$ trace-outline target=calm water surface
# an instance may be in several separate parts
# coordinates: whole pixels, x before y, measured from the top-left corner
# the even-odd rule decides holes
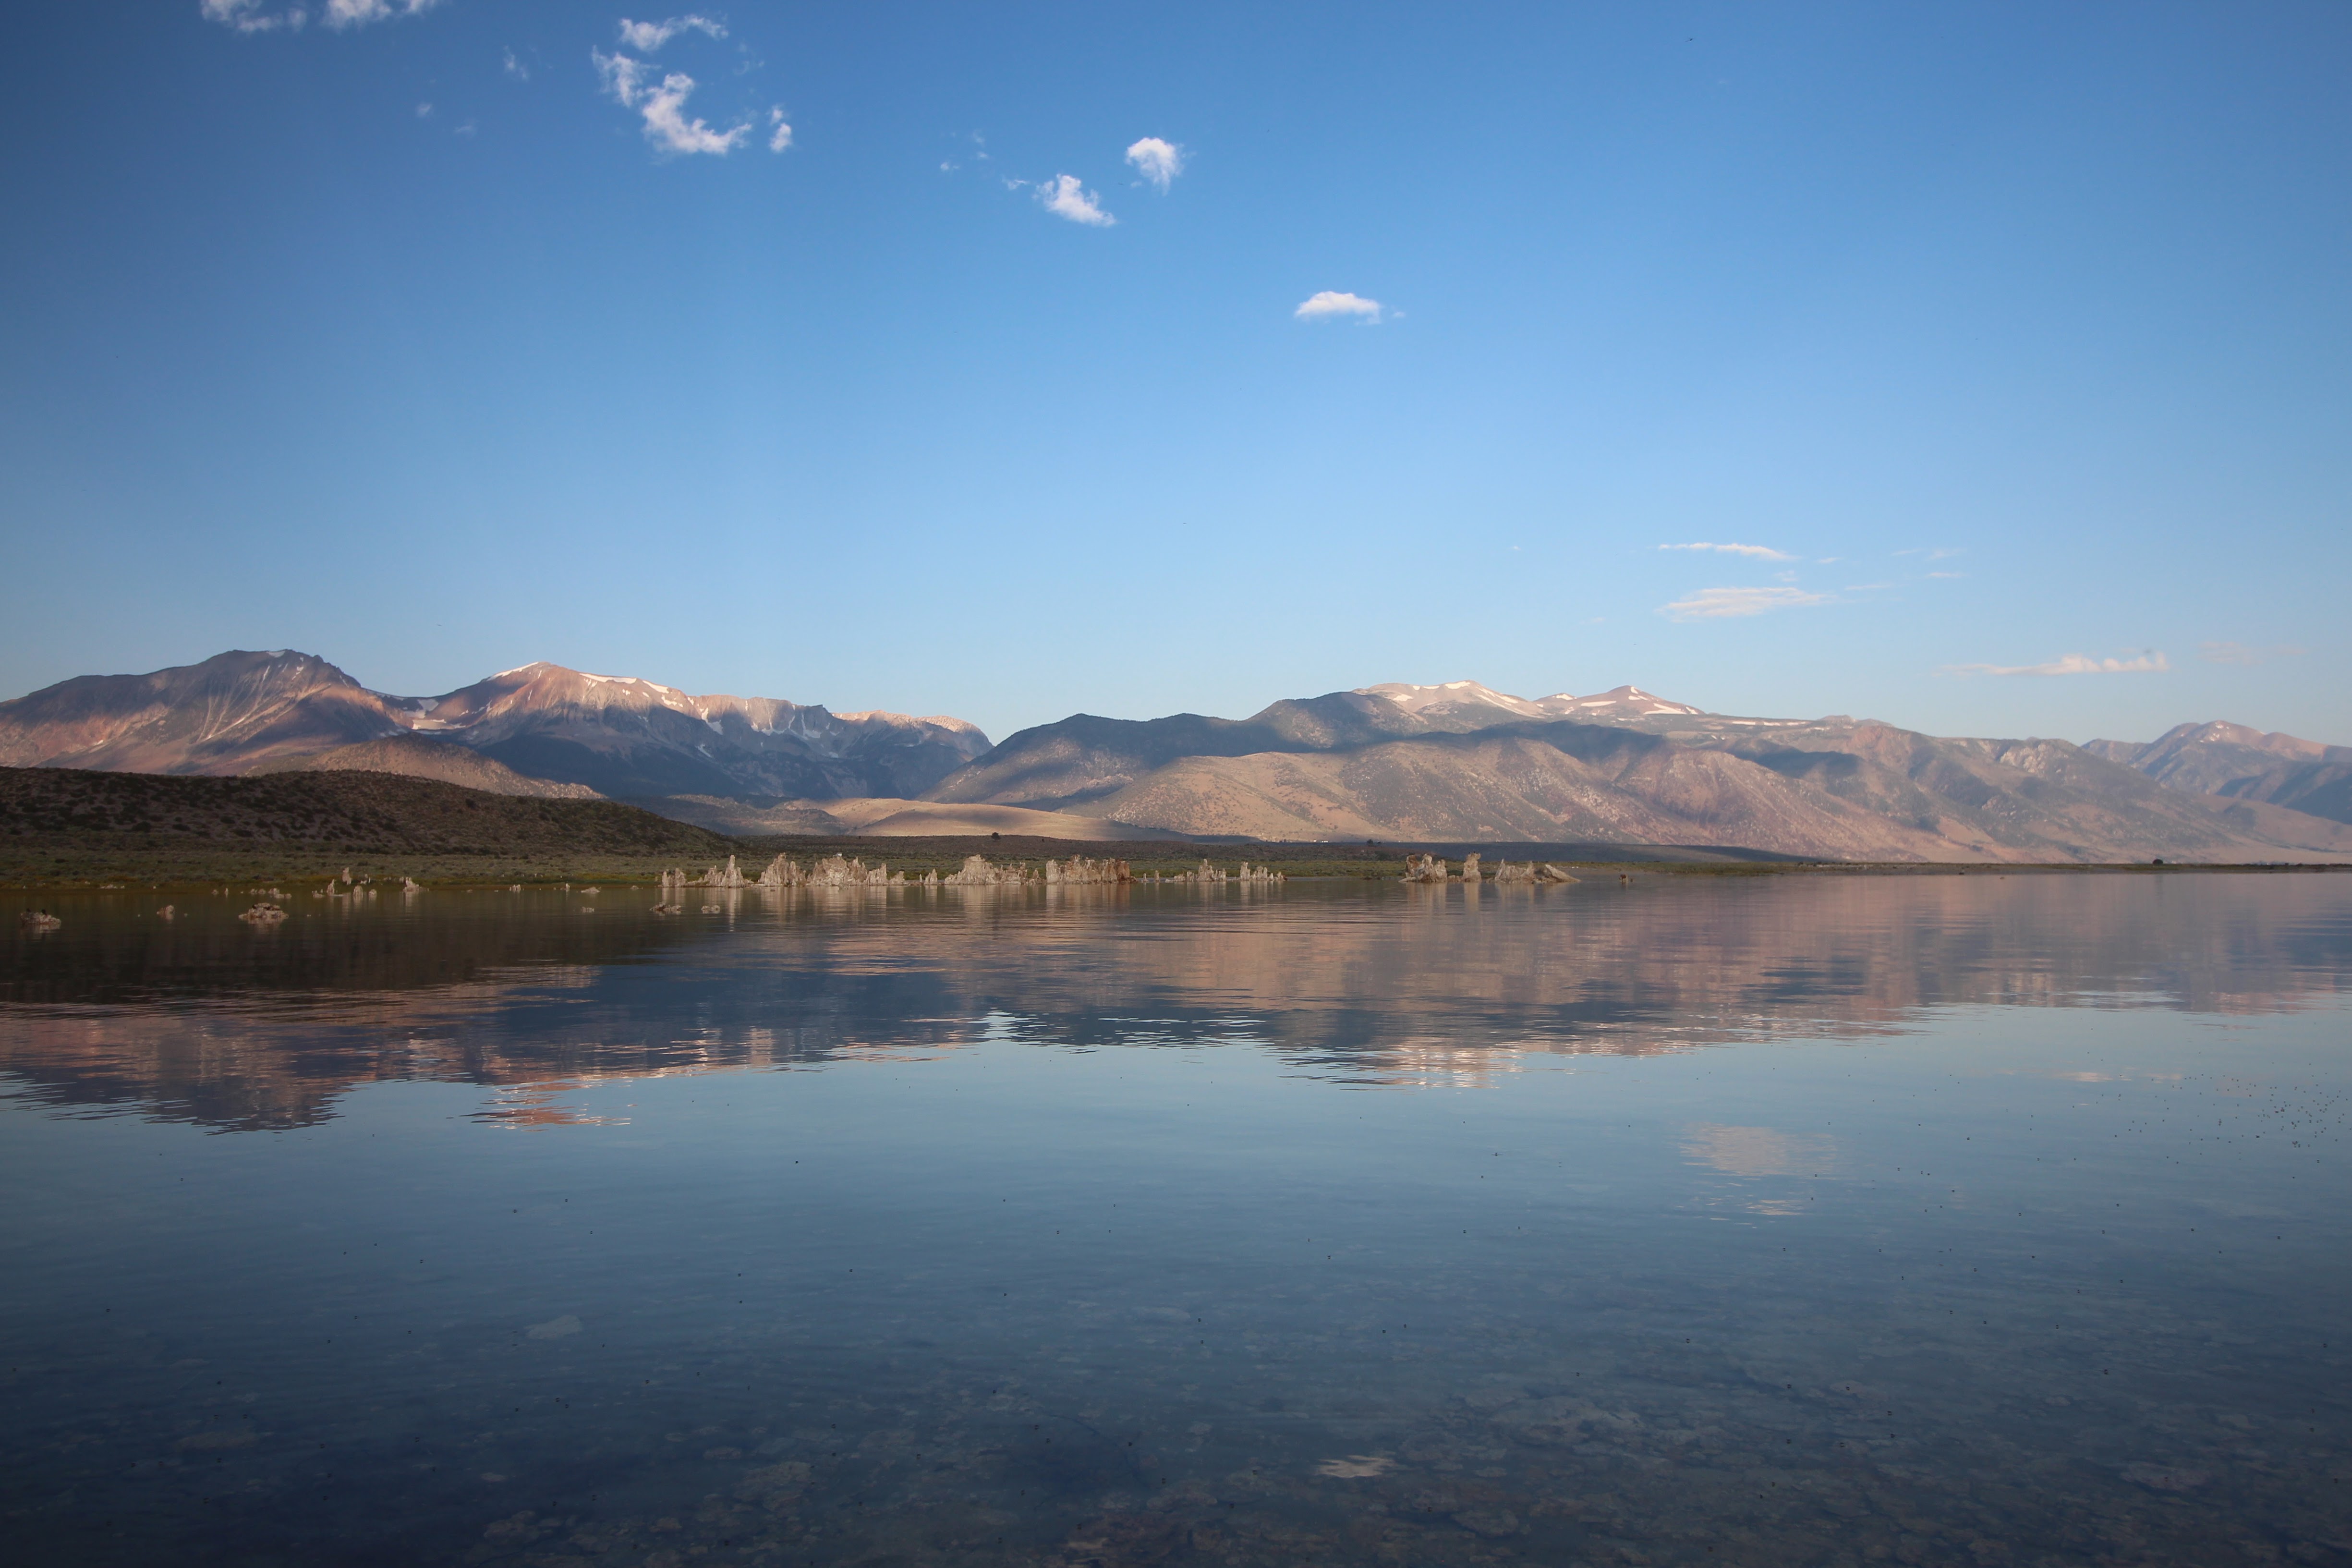
[[[239,898],[115,893],[41,899],[66,924],[32,937],[0,900],[0,1524],[16,1563],[598,1564],[2352,1563],[2351,877],[2147,875],[1635,880],[1482,892],[1360,885],[715,897],[713,911],[656,918],[650,890],[291,900],[284,928],[248,931]]]

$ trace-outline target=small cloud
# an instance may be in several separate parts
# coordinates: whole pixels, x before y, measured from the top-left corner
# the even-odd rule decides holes
[[[1702,589],[1661,607],[1661,612],[1677,621],[1751,616],[1777,609],[1806,606],[1832,602],[1827,595],[1786,586],[1780,587],[1724,587]]]
[[[2164,653],[2151,649],[2128,658],[2115,657],[2100,658],[2072,653],[2038,665],[2006,667],[1985,664],[1967,664],[1944,667],[1944,672],[1963,675],[1979,674],[2010,677],[2049,677],[2093,674],[2168,672],[2171,668]]]
[[[263,0],[201,0],[200,12],[205,19],[243,33],[255,34],[282,30],[299,31],[309,20],[306,9],[300,5],[290,6],[282,11],[271,12],[263,10]]]
[[[2200,644],[2200,658],[2205,661],[2219,664],[2251,667],[2277,658],[2297,657],[2306,651],[2299,647],[2284,645],[2264,648],[2252,647],[2232,641],[2207,641]]]
[[[1948,571],[1936,571],[1926,574],[1928,579],[1958,579],[1967,577],[1967,574],[1959,572]]]
[[[786,121],[782,106],[772,108],[770,114],[772,130],[767,142],[771,152],[780,153],[787,150],[793,143],[793,127]]]
[[[418,103],[415,108],[415,113],[418,119],[429,119],[434,111],[434,105],[428,101]]]
[[[679,33],[690,30],[698,31],[714,39],[723,39],[729,36],[723,24],[698,15],[689,15],[656,22],[639,22],[623,18],[619,24],[619,37],[623,46],[646,54],[656,52]]]
[[[1949,558],[1964,552],[1961,549],[1943,547],[1916,547],[1892,552],[1896,557],[1917,555],[1923,556],[1929,562]]]
[[[1864,593],[1883,591],[1895,586],[1892,583],[1880,582],[1857,584],[1848,584],[1843,591],[1850,593]]]
[[[1369,324],[1376,324],[1382,319],[1383,308],[1380,301],[1349,292],[1324,290],[1316,293],[1294,309],[1295,319],[1311,321],[1353,316],[1361,318]]]
[[[1795,559],[1791,554],[1771,548],[1755,544],[1703,542],[1664,544],[1657,547],[1662,551],[1683,552],[1710,552],[1772,561],[1788,561]]]
[[[477,134],[477,125],[473,121],[469,120],[453,128],[453,134],[463,137],[471,138]]]
[[[502,68],[506,74],[520,80],[529,80],[530,73],[527,65],[520,59],[509,47],[503,50]]]
[[[722,156],[741,145],[751,134],[752,125],[747,121],[721,132],[699,119],[688,120],[683,106],[697,86],[693,78],[679,72],[667,73],[656,85],[647,85],[647,63],[625,55],[607,56],[592,48],[592,55],[608,93],[618,102],[641,112],[646,138],[661,151],[681,154],[704,153]]]
[[[440,0],[326,0],[322,16],[323,26],[339,30],[401,17],[417,16],[435,7]]]
[[[1126,151],[1126,161],[1137,169],[1141,175],[1163,193],[1169,189],[1174,178],[1182,172],[1184,158],[1181,147],[1157,137],[1145,137],[1132,143]]]
[[[1076,177],[1063,173],[1036,185],[1038,198],[1047,210],[1076,223],[1097,226],[1110,226],[1116,223],[1115,217],[1103,210],[1096,194],[1085,190]]]
[[[592,58],[607,92],[625,107],[635,107],[642,94],[642,79],[646,63],[624,55],[608,56],[592,48]]]

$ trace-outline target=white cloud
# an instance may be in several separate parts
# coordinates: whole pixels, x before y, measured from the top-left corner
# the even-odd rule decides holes
[[[646,64],[633,58],[621,55],[608,56],[592,48],[592,57],[607,92],[625,107],[636,107],[641,94],[641,81]]]
[[[1788,561],[1795,559],[1792,555],[1778,550],[1759,545],[1738,543],[1692,542],[1688,543],[1663,544],[1658,547],[1661,551],[1707,552],[1738,555],[1765,560]]]
[[[2002,676],[2047,677],[2090,674],[2168,672],[2171,667],[2163,652],[2150,650],[2131,657],[2098,658],[2074,653],[2037,665],[2008,667],[1983,664],[1945,666],[1946,673]]]
[[[506,74],[521,80],[530,80],[530,69],[515,54],[510,47],[503,50],[503,68]]]
[[[619,24],[619,37],[623,46],[648,54],[655,52],[680,33],[690,30],[698,31],[714,39],[724,39],[728,35],[723,24],[699,15],[691,14],[657,22],[639,22],[623,18]]]
[[[1662,613],[1677,621],[1751,616],[1778,609],[1831,603],[1830,595],[1792,587],[1718,587],[1699,590],[1660,608]]]
[[[2284,645],[2269,647],[2252,647],[2232,641],[2208,641],[2200,644],[2200,658],[2208,662],[2239,666],[2255,666],[2275,658],[2301,656],[2305,650],[2297,647]]]
[[[322,16],[323,24],[331,28],[342,29],[404,16],[416,16],[435,7],[440,0],[326,0]]]
[[[1065,174],[1039,184],[1036,188],[1038,198],[1048,210],[1074,222],[1096,226],[1108,226],[1115,224],[1116,218],[1101,209],[1095,193],[1085,191],[1076,177]]]
[[[308,14],[304,7],[296,5],[281,12],[267,12],[262,9],[263,0],[201,0],[200,12],[205,18],[243,33],[254,34],[280,30],[299,30],[308,22]]]
[[[793,127],[786,121],[782,106],[772,108],[770,114],[772,129],[768,142],[769,149],[773,153],[782,153],[793,144]]]
[[[1184,158],[1181,147],[1157,137],[1145,137],[1132,143],[1126,151],[1126,161],[1137,169],[1140,174],[1164,193],[1169,189],[1173,179],[1182,172]]]
[[[748,121],[722,132],[712,129],[701,119],[687,120],[682,106],[696,86],[693,79],[681,73],[669,73],[659,86],[647,92],[642,110],[646,137],[663,150],[681,153],[708,153],[724,155],[749,139],[752,127]]]
[[[206,19],[245,34],[301,30],[311,17],[309,6],[298,3],[275,11],[263,9],[267,0],[200,0],[200,14]],[[326,0],[319,14],[323,26],[339,30],[400,17],[419,15],[436,6],[441,0]]]
[[[1378,300],[1348,292],[1323,290],[1316,293],[1295,309],[1294,315],[1296,319],[1311,321],[1351,316],[1363,318],[1368,324],[1376,324],[1382,319],[1383,308]]]
[[[434,111],[434,105],[429,101],[424,101],[417,104],[415,108],[415,114],[420,119],[429,119]]]
[[[647,85],[647,63],[625,55],[607,56],[592,48],[592,55],[609,94],[618,102],[641,112],[646,138],[661,151],[683,154],[702,153],[723,155],[741,145],[751,135],[752,124],[747,121],[723,132],[715,130],[699,119],[688,120],[683,106],[697,87],[693,78],[676,71],[665,75],[657,84]]]

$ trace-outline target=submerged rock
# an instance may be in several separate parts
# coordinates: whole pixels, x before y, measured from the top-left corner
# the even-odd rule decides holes
[[[274,924],[287,919],[287,913],[280,906],[270,902],[257,902],[237,916],[240,920],[257,926]]]
[[[20,924],[36,932],[58,930],[63,922],[59,918],[44,910],[25,910],[20,915]]]
[[[1580,879],[1563,867],[1553,863],[1546,863],[1537,868],[1536,880],[1544,883],[1574,883]]]

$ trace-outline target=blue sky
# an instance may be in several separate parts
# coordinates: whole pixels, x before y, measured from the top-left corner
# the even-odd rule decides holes
[[[0,692],[255,647],[315,650],[380,689],[434,693],[536,658],[710,690],[969,717],[996,734],[1070,713],[1250,712],[1272,699],[1388,680],[1475,679],[1528,696],[1632,683],[1727,712],[1870,715],[1938,732],[2137,737],[2213,716],[2352,743],[2352,10],[2340,5],[711,6],[691,11],[477,0],[97,0],[20,16],[5,71],[6,244],[0,246]]]

